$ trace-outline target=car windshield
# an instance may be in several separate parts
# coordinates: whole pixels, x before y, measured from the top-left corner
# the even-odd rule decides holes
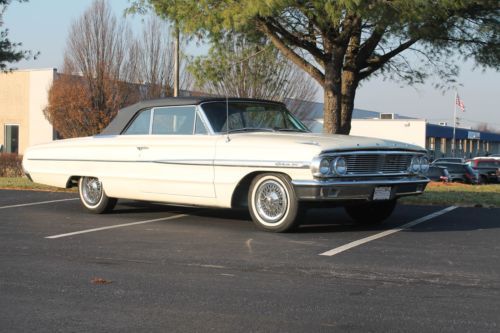
[[[257,102],[229,101],[229,103],[223,102],[211,102],[205,103],[201,106],[207,117],[215,133],[221,133],[227,132],[231,133],[238,132],[263,131],[303,132],[309,132],[306,126],[297,119],[283,106],[279,104],[271,103]],[[228,109],[225,108],[228,104]]]

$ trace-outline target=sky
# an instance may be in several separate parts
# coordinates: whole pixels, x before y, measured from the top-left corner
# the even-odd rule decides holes
[[[68,32],[71,25],[91,4],[93,0],[31,0],[28,2],[20,3],[13,1],[4,15],[4,28],[9,28],[9,37],[11,41],[23,43],[22,49],[39,51],[40,55],[37,60],[23,61],[13,65],[17,69],[61,68]],[[407,116],[427,119],[431,122],[445,121],[452,124],[455,93],[453,89],[444,92],[436,90],[432,84],[437,78],[432,78],[424,85],[409,86],[377,78],[364,82],[357,92],[355,102],[355,108],[388,113],[396,113]],[[459,63],[460,69],[458,92],[466,107],[465,113],[457,112],[463,127],[472,127],[486,123],[490,127],[500,130],[500,71],[475,69],[472,61]],[[110,5],[117,16],[123,16],[124,11],[129,5],[129,0],[109,0]],[[199,55],[206,51],[207,47],[196,45],[189,45],[185,51],[189,55]],[[140,16],[128,17],[133,29],[140,30],[142,20]],[[321,102],[321,91],[317,100]]]

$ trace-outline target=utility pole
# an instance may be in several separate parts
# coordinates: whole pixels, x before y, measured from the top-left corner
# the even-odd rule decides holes
[[[456,149],[455,145],[456,133],[457,120],[456,113],[456,103],[458,94],[456,90],[455,92],[455,97],[453,103],[454,108],[453,112],[453,116],[454,124],[453,129],[452,148],[452,156],[455,157],[456,157]]]
[[[179,42],[180,36],[179,38],[180,34],[179,28],[177,22],[175,24],[175,28],[174,49],[174,97],[178,97],[179,96],[179,92],[180,62],[179,56],[180,50],[179,52],[180,47]]]

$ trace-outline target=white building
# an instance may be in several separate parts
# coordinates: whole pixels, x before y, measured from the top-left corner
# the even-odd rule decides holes
[[[476,131],[463,128],[456,128],[455,135],[455,153],[452,149],[453,128],[444,124],[440,125],[428,123],[425,119],[417,119],[394,114],[387,114],[364,110],[354,109],[350,135],[373,137],[384,139],[394,140],[421,146],[427,149],[431,158],[450,156],[456,156],[468,158],[500,153],[500,134]],[[309,112],[303,112],[301,118],[313,132],[321,133],[323,126],[323,103],[311,103]]]

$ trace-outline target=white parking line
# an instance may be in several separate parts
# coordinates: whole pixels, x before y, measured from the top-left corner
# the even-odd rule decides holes
[[[111,229],[119,228],[136,225],[151,223],[156,222],[176,219],[188,216],[186,213],[162,218],[135,222],[123,224],[115,225],[104,227],[90,229],[74,232],[69,233],[50,236],[44,238],[50,239],[54,239],[72,236],[82,234],[100,231]]]
[[[12,205],[4,206],[0,207],[0,209],[6,209],[13,208],[30,206],[47,204],[52,203],[62,202],[67,201],[77,200],[80,198],[70,198],[66,199],[63,199],[47,201],[37,202],[21,204]]]
[[[429,220],[449,212],[457,208],[456,206],[451,206],[444,209],[420,218],[396,228],[392,229],[370,236],[344,245],[320,254],[318,255],[327,256],[332,256],[374,240],[387,236],[392,234],[412,227],[418,224]]]

